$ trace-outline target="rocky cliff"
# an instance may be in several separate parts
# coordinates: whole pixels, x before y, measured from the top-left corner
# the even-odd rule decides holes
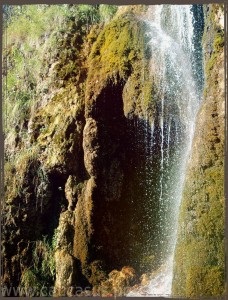
[[[224,132],[225,118],[224,73],[224,32],[223,5],[204,5],[205,26],[202,44],[204,52],[204,67],[205,79],[203,101],[196,121],[195,134],[193,142],[191,155],[186,176],[182,202],[180,210],[178,235],[178,239],[176,248],[173,287],[173,295],[181,295],[189,297],[202,296],[216,296],[224,294],[225,290],[225,281],[224,266],[225,262],[224,225],[225,220],[224,211],[225,200],[224,197]]]
[[[144,196],[138,194],[129,196],[133,182],[128,176],[138,164],[135,160],[136,149],[133,133],[135,120],[143,117],[150,103],[152,84],[147,66],[146,50],[144,46],[145,25],[140,16],[145,9],[144,6],[120,8],[115,18],[107,23],[100,20],[88,20],[89,6],[86,19],[78,16],[77,6],[68,6],[68,16],[63,20],[65,25],[50,32],[40,35],[32,43],[40,44],[41,69],[39,74],[32,78],[33,70],[29,68],[32,62],[30,54],[24,49],[31,41],[25,39],[24,44],[12,38],[7,46],[6,60],[8,76],[14,76],[13,67],[18,66],[16,58],[25,59],[29,70],[23,70],[20,83],[12,86],[22,94],[25,107],[21,103],[20,111],[24,115],[17,118],[11,113],[11,122],[7,124],[5,178],[6,191],[5,195],[3,245],[3,281],[6,286],[37,287],[55,285],[54,295],[73,295],[76,286],[94,288],[98,287],[102,281],[107,282],[107,293],[114,292],[108,275],[111,271],[131,264],[140,274],[143,270],[140,259],[145,235],[139,223],[131,230],[131,218],[142,213],[140,201]],[[124,278],[123,285],[135,283],[136,278],[134,269],[123,269]],[[134,243],[131,237],[137,234],[141,230],[142,237],[137,247],[133,247]],[[27,100],[29,92],[34,95],[35,100],[32,104]],[[28,8],[23,12],[31,18],[31,12]],[[49,8],[42,7],[43,11],[44,17]],[[31,21],[37,26],[38,18]],[[21,56],[15,54],[17,46]],[[35,55],[38,45],[31,52]],[[10,105],[14,97],[10,94]],[[19,19],[24,22],[23,17],[19,14]],[[127,192],[122,186],[128,186]],[[96,16],[97,10],[91,13]]]
[[[7,88],[4,95],[5,105],[5,200],[3,207],[3,226],[2,243],[3,265],[2,280],[5,287],[35,288],[31,294],[44,296],[52,290],[55,296],[71,296],[77,294],[122,295],[127,287],[139,283],[141,274],[160,268],[163,257],[158,247],[159,237],[156,229],[159,224],[158,212],[159,206],[156,188],[151,191],[152,197],[148,201],[148,187],[151,183],[148,179],[148,139],[152,137],[150,124],[154,124],[156,138],[160,138],[158,85],[151,67],[151,53],[148,45],[147,6],[137,6],[117,7],[109,5],[67,5],[55,6],[35,5],[5,9],[6,18],[3,55],[3,82]],[[205,83],[203,104],[197,118],[196,130],[180,213],[178,242],[176,250],[173,291],[174,295],[218,295],[223,293],[224,269],[224,244],[223,149],[224,139],[223,38],[224,30],[221,26],[221,13],[223,8],[217,5],[205,5],[205,27],[203,45],[205,52]],[[160,146],[154,145],[153,151],[160,160]],[[155,171],[153,181],[159,184],[159,177]],[[149,167],[160,170],[156,162]],[[16,294],[12,289],[7,291],[8,296]],[[197,257],[197,265],[193,265],[193,258]],[[39,293],[45,286],[44,295]],[[22,295],[28,294],[25,289]]]

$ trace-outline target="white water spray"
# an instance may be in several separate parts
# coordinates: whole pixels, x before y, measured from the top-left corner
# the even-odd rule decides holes
[[[150,31],[150,40],[148,45],[151,50],[151,72],[155,77],[155,84],[158,90],[157,95],[159,108],[158,109],[158,123],[160,135],[160,175],[158,196],[160,210],[159,214],[160,222],[159,236],[161,237],[160,246],[162,247],[163,263],[159,269],[152,276],[149,285],[141,287],[136,291],[129,292],[128,296],[168,296],[171,294],[174,251],[177,237],[177,225],[179,208],[182,194],[188,157],[190,153],[194,130],[195,118],[199,107],[200,97],[197,93],[196,83],[193,77],[192,70],[192,58],[194,49],[193,42],[193,17],[190,5],[157,5],[149,7],[150,17],[148,24]],[[155,130],[155,125],[152,121],[151,132],[151,140]]]

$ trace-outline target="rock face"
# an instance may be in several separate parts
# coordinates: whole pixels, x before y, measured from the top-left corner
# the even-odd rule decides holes
[[[78,201],[75,212],[74,256],[81,260],[83,273],[92,285],[96,286],[107,277],[109,272],[116,268],[120,268],[129,264],[139,270],[140,264],[138,258],[141,252],[135,253],[134,259],[131,247],[133,242],[129,234],[129,225],[132,215],[128,208],[137,202],[136,207],[140,205],[138,200],[135,196],[133,204],[129,204],[132,199],[125,193],[125,187],[128,180],[129,158],[133,154],[128,150],[132,148],[131,139],[132,126],[128,116],[129,111],[124,109],[127,105],[135,107],[131,111],[132,115],[138,116],[139,105],[133,102],[131,97],[125,95],[124,89],[131,77],[136,77],[141,70],[140,63],[144,54],[144,41],[140,40],[144,29],[142,23],[131,13],[127,13],[114,20],[103,29],[93,46],[89,59],[89,64],[85,102],[85,115],[86,121],[83,133],[84,164],[89,178],[82,193],[82,197]],[[136,82],[132,78],[132,84],[128,84],[129,88],[136,91]]]
[[[104,296],[124,296],[128,293],[129,286],[133,286],[138,280],[135,270],[133,268],[124,266],[121,270],[122,271],[113,270],[113,271],[109,273],[108,278],[107,280],[103,281],[99,287],[98,288],[94,287],[94,293],[96,296],[96,294]]]
[[[205,19],[205,27],[203,41],[203,46],[205,53],[204,61],[205,67],[205,83],[203,101],[202,105],[197,117],[194,141],[193,139],[192,151],[185,182],[182,204],[180,210],[178,238],[175,255],[175,261],[173,287],[173,295],[190,297],[199,296],[215,296],[222,295],[225,291],[225,282],[224,265],[225,261],[224,228],[224,155],[224,125],[225,109],[224,86],[224,28],[220,22],[223,6],[219,5],[208,5],[204,7]]]
[[[44,73],[37,83],[37,101],[28,114],[26,124],[19,124],[16,131],[21,140],[15,143],[7,137],[7,154],[9,158],[6,167],[6,198],[3,240],[3,252],[4,262],[3,283],[9,287],[11,283],[15,286],[27,287],[31,285],[54,285],[54,295],[59,296],[74,296],[78,285],[81,289],[94,287],[97,292],[102,281],[111,286],[110,293],[120,294],[129,285],[135,283],[135,271],[127,265],[135,267],[137,272],[142,272],[140,265],[141,249],[143,245],[143,229],[141,241],[135,249],[133,237],[142,225],[138,224],[129,232],[129,226],[134,215],[140,216],[143,193],[138,199],[138,194],[129,196],[130,190],[133,183],[128,176],[138,163],[131,164],[138,149],[134,146],[134,121],[145,114],[150,102],[152,86],[148,71],[145,67],[146,63],[144,48],[145,25],[138,17],[144,8],[131,6],[127,9],[121,9],[115,19],[105,26],[101,24],[87,26],[72,16],[68,20],[66,31],[57,32],[58,42],[52,55],[44,54]],[[143,70],[147,74],[146,89],[140,77]],[[35,241],[39,241],[39,245],[43,245],[43,254],[39,257],[39,249]],[[21,139],[23,125],[28,133]],[[115,275],[107,275],[115,269],[119,269]],[[128,193],[122,188],[128,184]],[[16,150],[19,154],[17,159],[15,155]]]
[[[85,54],[86,50],[79,56],[85,41],[86,31],[85,25],[68,18],[60,31],[53,29],[52,39],[56,37],[58,41],[54,50],[46,49],[42,58],[43,68],[37,79],[36,102],[30,109],[26,122],[18,120],[17,132],[22,142],[16,144],[9,139],[11,133],[8,134],[6,141],[6,151],[7,161],[5,165],[6,190],[5,197],[6,201],[4,209],[3,255],[4,259],[3,274],[3,281],[6,286],[15,286],[28,287],[28,285],[39,287],[43,285],[47,287],[53,286],[56,279],[56,293],[66,295],[66,290],[61,291],[59,285],[64,281],[65,288],[77,283],[83,286],[84,282],[83,275],[78,279],[80,272],[80,263],[73,255],[74,219],[73,211],[81,194],[87,176],[84,164],[82,141],[85,122],[84,113],[84,93],[82,87],[86,72],[81,57]],[[28,66],[30,63],[30,55],[23,49],[23,44],[18,46],[26,58]],[[37,255],[37,242],[41,243],[45,250],[43,255]],[[41,49],[44,42],[42,37],[37,41]],[[8,48],[13,49],[17,46],[12,43]],[[36,52],[33,46],[34,55],[37,59]],[[27,86],[27,90],[31,92],[31,87]],[[48,37],[46,44],[50,46]],[[52,261],[56,257],[56,264]]]
[[[82,15],[79,6],[69,5],[59,18],[66,18],[59,28],[53,28],[53,33],[46,31],[34,42],[42,50],[38,57],[42,63],[42,69],[38,73],[23,69],[21,85],[14,88],[22,93],[23,117],[12,121],[6,137],[5,190],[5,203],[3,209],[3,284],[7,287],[37,287],[39,291],[44,286],[50,288],[54,286],[54,296],[86,295],[86,290],[96,296],[124,295],[128,287],[139,283],[140,274],[159,268],[160,256],[155,245],[156,234],[158,203],[150,203],[148,214],[146,164],[145,130],[152,121],[159,137],[159,113],[154,76],[150,71],[150,52],[148,48],[147,26],[142,17],[146,10],[145,6],[120,7],[109,23],[96,20],[99,5],[92,7],[93,19],[87,5],[82,5]],[[223,209],[224,205],[222,185],[223,177],[224,110],[222,32],[220,18],[220,7],[212,5],[205,7],[206,20],[214,15],[214,27],[206,29],[204,39],[206,78],[206,84],[204,100],[197,122],[197,134],[194,141],[192,158],[188,172],[183,203],[181,211],[179,237],[176,253],[176,267],[173,290],[176,295],[185,295],[184,289],[188,286],[187,295],[209,294],[214,295],[221,294],[223,286]],[[30,49],[32,41],[28,40],[26,45],[27,30],[23,37],[25,44],[16,43],[14,34],[6,56],[9,62],[9,75],[18,61],[18,47],[28,61],[28,66],[33,65],[30,51],[25,50],[26,46]],[[203,255],[199,260],[201,264],[194,278],[186,263],[192,264],[192,256]],[[197,281],[205,267],[203,283],[206,287],[204,291],[197,290]],[[34,96],[34,103],[26,102],[25,91]],[[212,289],[210,279],[211,271],[216,281]],[[40,7],[45,16],[47,9],[51,16],[48,6]],[[190,256],[181,261],[186,248]],[[209,247],[218,247],[209,254],[205,251]],[[209,188],[212,182],[216,190]],[[13,93],[10,99],[14,101]]]

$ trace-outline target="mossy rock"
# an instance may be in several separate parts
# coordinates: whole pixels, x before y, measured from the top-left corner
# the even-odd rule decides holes
[[[216,12],[219,8],[214,5],[209,5],[204,35],[205,62],[206,78],[203,103],[197,117],[195,135],[193,140],[192,155],[187,170],[179,218],[178,238],[175,252],[174,269],[174,276],[172,290],[172,294],[179,297],[220,296],[224,295],[225,291],[225,210],[224,187],[224,89],[219,82],[223,82],[224,57],[222,52],[224,43],[222,30],[216,22]],[[208,44],[212,45],[213,52],[209,51]],[[210,23],[210,29],[207,28]]]
[[[96,41],[93,46],[88,61],[88,75],[86,87],[86,106],[92,106],[101,92],[110,84],[123,86],[123,94],[124,112],[126,116],[134,114],[138,116],[146,115],[146,111],[155,112],[154,102],[155,88],[152,77],[149,70],[149,63],[150,55],[148,56],[146,52],[146,37],[145,33],[148,29],[145,23],[141,20],[129,9],[112,20],[99,34]]]
[[[87,85],[87,96],[90,97],[91,95],[95,98],[105,84],[105,83],[109,78],[115,82],[119,79],[124,82],[130,75],[133,69],[134,62],[143,58],[143,53],[142,49],[144,48],[142,36],[143,36],[143,29],[142,22],[137,19],[133,13],[127,13],[121,15],[108,24],[101,32],[98,37],[92,48],[88,62],[89,66]]]
[[[84,124],[84,105],[82,96],[78,95],[77,89],[73,86],[69,85],[68,87],[64,88],[51,99],[45,106],[38,110],[33,119],[31,127],[31,141],[39,146],[42,150],[41,158],[47,169],[53,169],[54,167],[58,167],[63,170],[61,171],[66,173],[66,169],[68,165],[68,162],[74,154],[80,156],[81,150],[80,146],[82,138],[82,132]]]

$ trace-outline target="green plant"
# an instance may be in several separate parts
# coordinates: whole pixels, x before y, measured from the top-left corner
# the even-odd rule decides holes
[[[94,24],[94,23],[98,22],[100,18],[99,14],[99,10],[98,10],[96,5],[78,5],[78,17],[82,22],[87,24],[88,25]]]
[[[41,78],[45,76],[48,69],[48,63],[50,59],[45,53],[50,53],[50,49],[59,49],[55,46],[58,44],[58,33],[62,31],[66,31],[69,25],[67,21],[70,11],[67,5],[22,5],[20,6],[5,6],[5,15],[4,13],[6,25],[3,35],[3,47],[4,75],[3,79],[4,95],[4,114],[7,121],[5,124],[5,131],[7,135],[16,124],[21,125],[31,114],[31,108],[37,101],[42,90]],[[53,56],[56,55],[56,51],[54,51]],[[43,61],[47,58],[47,62]],[[68,73],[70,71],[68,66]]]
[[[31,164],[36,164],[37,162],[37,158],[39,150],[39,147],[35,146],[29,148],[22,151],[20,151],[11,156],[8,156],[8,160],[5,164],[5,169],[4,167],[5,175],[5,194],[6,202],[11,203],[17,196],[21,197],[23,193],[23,187],[24,179],[29,168]]]
[[[21,278],[20,285],[26,289],[33,288],[39,288],[43,286],[43,285],[47,286],[51,286],[54,284],[56,272],[55,258],[54,255],[56,247],[56,231],[50,241],[45,235],[42,240],[38,240],[33,243],[32,263],[30,267],[23,272]]]
[[[31,269],[25,269],[21,276],[20,288],[21,287],[25,288],[22,290],[21,288],[21,291],[24,291],[24,295],[22,296],[26,296],[30,297],[35,296],[36,291],[38,291],[42,286],[34,271]]]
[[[116,13],[118,8],[116,5],[112,5],[102,4],[100,5],[99,6],[99,11],[101,20],[105,22],[106,23],[110,21]]]
[[[55,276],[55,262],[54,255],[55,249],[53,245],[52,241],[48,241],[47,237],[45,237],[41,240],[36,241],[33,253],[33,268],[36,274],[38,275],[42,282],[54,282]]]

